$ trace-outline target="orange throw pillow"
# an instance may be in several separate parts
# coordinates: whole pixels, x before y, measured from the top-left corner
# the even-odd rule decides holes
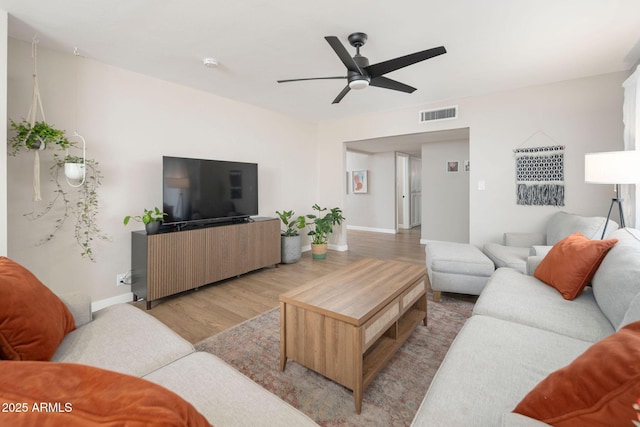
[[[632,420],[636,420],[636,412],[633,406],[640,396],[640,321],[628,325],[616,333],[594,344],[568,366],[554,372],[538,384],[516,407],[513,411],[558,427],[589,426],[633,426]]]
[[[0,359],[11,360],[50,360],[65,335],[75,329],[74,318],[64,303],[29,271],[17,263],[5,257],[0,257]]]
[[[0,365],[0,403],[4,409],[0,415],[1,425],[24,426],[28,425],[47,426],[87,427],[95,426],[108,427],[124,426],[131,427],[154,426],[167,427],[172,426],[191,427],[210,426],[209,422],[189,403],[176,394],[161,386],[143,379],[85,365],[65,363],[2,361]]]
[[[581,293],[586,285],[590,282],[607,252],[617,243],[618,239],[596,240],[590,240],[580,233],[574,233],[555,244],[549,252],[542,260],[534,272],[534,276],[548,285],[553,287],[560,292],[565,299],[573,300]]]

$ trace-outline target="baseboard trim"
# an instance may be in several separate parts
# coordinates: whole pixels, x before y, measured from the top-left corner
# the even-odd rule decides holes
[[[396,230],[394,229],[388,229],[378,228],[368,227],[358,226],[348,225],[346,229],[351,230],[362,231],[375,232],[387,234],[396,234]]]
[[[129,292],[129,293],[119,295],[105,299],[97,301],[91,302],[91,307],[92,313],[112,305],[131,302],[133,301],[133,293]]]

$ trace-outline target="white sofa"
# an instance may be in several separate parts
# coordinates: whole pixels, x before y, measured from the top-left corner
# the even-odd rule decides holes
[[[502,244],[493,242],[484,245],[483,251],[494,263],[496,268],[511,267],[525,274],[527,258],[532,255],[544,255],[554,244],[573,233],[580,232],[590,239],[601,239],[606,219],[602,217],[587,217],[560,211],[551,216],[546,225],[544,233],[538,232],[508,232],[504,234]],[[615,221],[609,220],[605,237],[614,232],[619,227]]]
[[[610,237],[620,240],[606,255],[592,280],[592,287],[588,287],[573,301],[565,300],[559,292],[534,277],[506,267],[497,269],[479,296],[472,315],[458,334],[436,374],[413,422],[412,426],[484,426],[537,426],[546,424],[531,418],[512,412],[518,403],[541,381],[551,373],[569,364],[593,345],[606,337],[610,337],[625,325],[640,320],[640,231],[632,229],[618,229]],[[529,258],[530,270],[534,271],[540,257]]]
[[[195,351],[193,346],[155,318],[128,304],[110,306],[91,315],[89,299],[80,296],[65,295],[62,299],[70,309],[76,321],[77,329],[67,334],[52,358],[51,362],[68,362],[84,364],[139,377],[161,385],[177,394],[190,403],[215,426],[317,426],[311,419],[276,396],[260,386],[220,359],[208,353]]]

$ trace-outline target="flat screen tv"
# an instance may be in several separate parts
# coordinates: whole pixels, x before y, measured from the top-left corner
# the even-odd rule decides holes
[[[191,223],[202,223],[229,222],[244,219],[258,214],[258,164],[252,163],[186,158],[163,156],[163,210],[168,214],[163,223],[168,224],[187,225]]]

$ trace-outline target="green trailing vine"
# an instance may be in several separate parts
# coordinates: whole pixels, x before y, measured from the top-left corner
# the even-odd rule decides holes
[[[61,217],[57,218],[53,230],[36,244],[41,245],[52,240],[71,216],[75,218],[74,233],[75,240],[81,249],[81,256],[96,261],[93,245],[95,240],[110,240],[110,237],[101,230],[97,223],[97,216],[99,212],[98,188],[101,184],[102,175],[98,167],[99,163],[95,160],[88,158],[84,159],[85,167],[85,179],[83,184],[77,187],[69,187],[75,190],[73,195],[66,184],[64,173],[65,162],[77,162],[82,163],[82,157],[63,155],[56,152],[52,155],[54,161],[50,169],[50,179],[55,185],[53,197],[42,209],[23,214],[28,220],[37,220],[58,211],[53,208],[62,204]],[[49,148],[56,148],[63,151],[75,145],[66,138],[64,130],[58,130],[43,122],[38,122],[31,128],[28,122],[24,121],[20,123],[11,122],[11,127],[16,133],[9,141],[10,156],[17,156],[23,148],[40,148],[38,142],[44,141]]]

